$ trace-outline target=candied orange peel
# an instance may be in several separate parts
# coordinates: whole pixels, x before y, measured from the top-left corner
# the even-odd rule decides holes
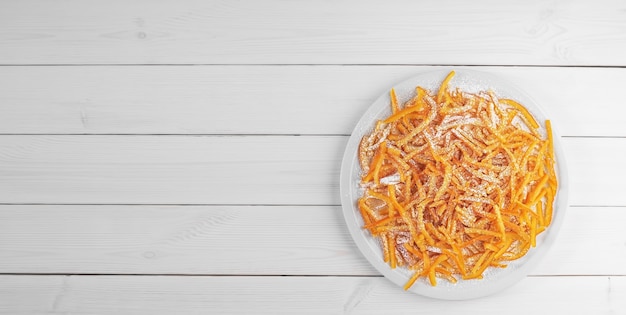
[[[406,267],[413,273],[403,289],[407,290],[422,277],[435,287],[438,277],[454,283],[461,279],[481,279],[487,267],[505,268],[509,262],[523,257],[531,247],[536,246],[536,238],[551,224],[554,200],[558,187],[553,149],[553,139],[550,121],[546,120],[544,130],[526,108],[515,100],[499,98],[491,91],[472,93],[447,87],[455,74],[453,70],[446,76],[436,93],[420,87],[416,88],[415,96],[401,105],[394,90],[390,91],[391,115],[378,121],[373,131],[363,137],[359,145],[359,160],[362,171],[361,183],[364,191],[357,204],[366,229],[382,243],[383,260],[392,268]]]

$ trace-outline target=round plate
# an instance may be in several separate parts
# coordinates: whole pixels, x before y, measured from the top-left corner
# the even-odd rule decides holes
[[[555,240],[567,207],[568,181],[563,152],[558,134],[553,128],[556,169],[559,185],[555,200],[552,223],[544,232],[537,236],[536,247],[530,249],[526,255],[519,259],[508,263],[508,268],[487,268],[481,280],[460,280],[455,284],[442,279],[433,288],[426,279],[419,279],[408,291],[434,298],[453,300],[459,300],[483,297],[500,291],[514,284],[527,276],[531,269],[549,249]],[[356,206],[358,198],[364,193],[360,187],[361,171],[358,159],[358,148],[361,138],[372,131],[376,121],[391,114],[389,93],[387,92],[378,98],[365,113],[357,124],[348,142],[342,162],[340,184],[342,208],[347,226],[358,248],[371,264],[383,275],[401,288],[409,280],[411,273],[405,268],[400,267],[392,269],[383,261],[382,250],[378,241],[362,228],[363,221]],[[524,105],[544,128],[545,116],[539,107],[528,95],[497,77],[487,73],[471,70],[455,69],[456,74],[449,84],[449,88],[459,88],[466,92],[493,91],[498,97],[514,99]],[[449,72],[448,69],[420,74],[394,86],[400,104],[414,96],[416,85],[436,92],[440,84]]]

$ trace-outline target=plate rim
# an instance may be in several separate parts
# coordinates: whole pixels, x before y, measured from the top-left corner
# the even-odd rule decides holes
[[[357,159],[358,144],[362,138],[365,124],[371,130],[375,121],[367,118],[385,111],[389,113],[389,89],[394,88],[400,97],[408,87],[423,86],[430,84],[427,88],[433,90],[431,80],[440,83],[451,70],[456,72],[449,85],[453,87],[458,85],[454,78],[469,76],[470,79],[481,81],[506,92],[514,92],[517,100],[522,99],[522,104],[535,116],[546,117],[538,103],[529,95],[502,76],[482,71],[460,67],[447,67],[433,70],[419,72],[391,86],[366,109],[353,129],[348,140],[341,163],[340,184],[341,203],[344,220],[348,227],[350,234],[358,249],[371,265],[386,278],[401,288],[408,279],[408,275],[402,276],[397,269],[392,269],[382,261],[382,252],[378,244],[376,251],[372,247],[373,237],[353,222],[362,222],[353,197],[353,173]],[[491,279],[475,280],[460,280],[456,285],[440,281],[436,287],[425,285],[424,281],[417,281],[408,291],[427,297],[448,300],[463,300],[488,296],[510,287],[526,277],[552,246],[558,234],[568,207],[569,182],[567,168],[558,127],[552,124],[552,128],[557,174],[559,185],[554,203],[553,219],[550,225],[538,238],[537,247],[533,248],[521,259],[509,263],[509,267],[504,268],[496,282],[485,282]],[[459,283],[470,286],[469,290],[459,289]],[[490,90],[493,88],[486,87],[481,90]],[[399,99],[400,104],[404,102],[406,99]],[[539,123],[543,128],[544,122]],[[370,239],[365,241],[364,236]]]

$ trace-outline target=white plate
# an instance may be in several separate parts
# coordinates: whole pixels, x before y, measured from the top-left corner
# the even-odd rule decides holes
[[[442,279],[433,288],[426,279],[418,279],[409,291],[433,298],[459,300],[483,297],[500,291],[516,283],[528,275],[531,269],[549,249],[555,240],[567,207],[568,179],[560,138],[555,130],[557,126],[553,126],[554,146],[559,187],[555,200],[552,224],[537,237],[536,247],[530,249],[524,257],[509,263],[507,268],[487,268],[481,280],[459,280],[455,285]],[[363,222],[356,205],[358,199],[364,191],[359,187],[361,172],[357,156],[358,146],[361,138],[372,130],[376,121],[390,114],[390,93],[386,92],[373,103],[357,124],[348,142],[342,162],[340,184],[342,207],[347,226],[358,248],[371,264],[388,279],[402,288],[412,274],[407,269],[399,267],[393,270],[383,261],[382,252],[378,241],[362,228]],[[456,74],[449,84],[450,88],[458,87],[464,91],[473,92],[492,90],[501,98],[510,98],[516,100],[525,106],[543,127],[546,118],[540,108],[528,95],[497,77],[487,73],[472,70],[454,69]],[[435,92],[451,69],[447,69],[420,74],[394,86],[400,104],[414,96],[416,86],[420,86]]]

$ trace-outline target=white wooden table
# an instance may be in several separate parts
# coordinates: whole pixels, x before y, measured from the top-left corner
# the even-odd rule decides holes
[[[131,1],[0,1],[0,314],[280,314],[423,314],[626,314],[626,166],[626,3],[622,1],[380,1]],[[529,277],[507,290],[487,298],[455,302],[435,300],[405,292],[377,273],[355,247],[342,217],[339,194],[340,161],[350,132],[366,108],[392,85],[421,72],[441,68],[470,67],[498,75],[534,96],[561,132],[570,174],[570,205],[556,245]]]

